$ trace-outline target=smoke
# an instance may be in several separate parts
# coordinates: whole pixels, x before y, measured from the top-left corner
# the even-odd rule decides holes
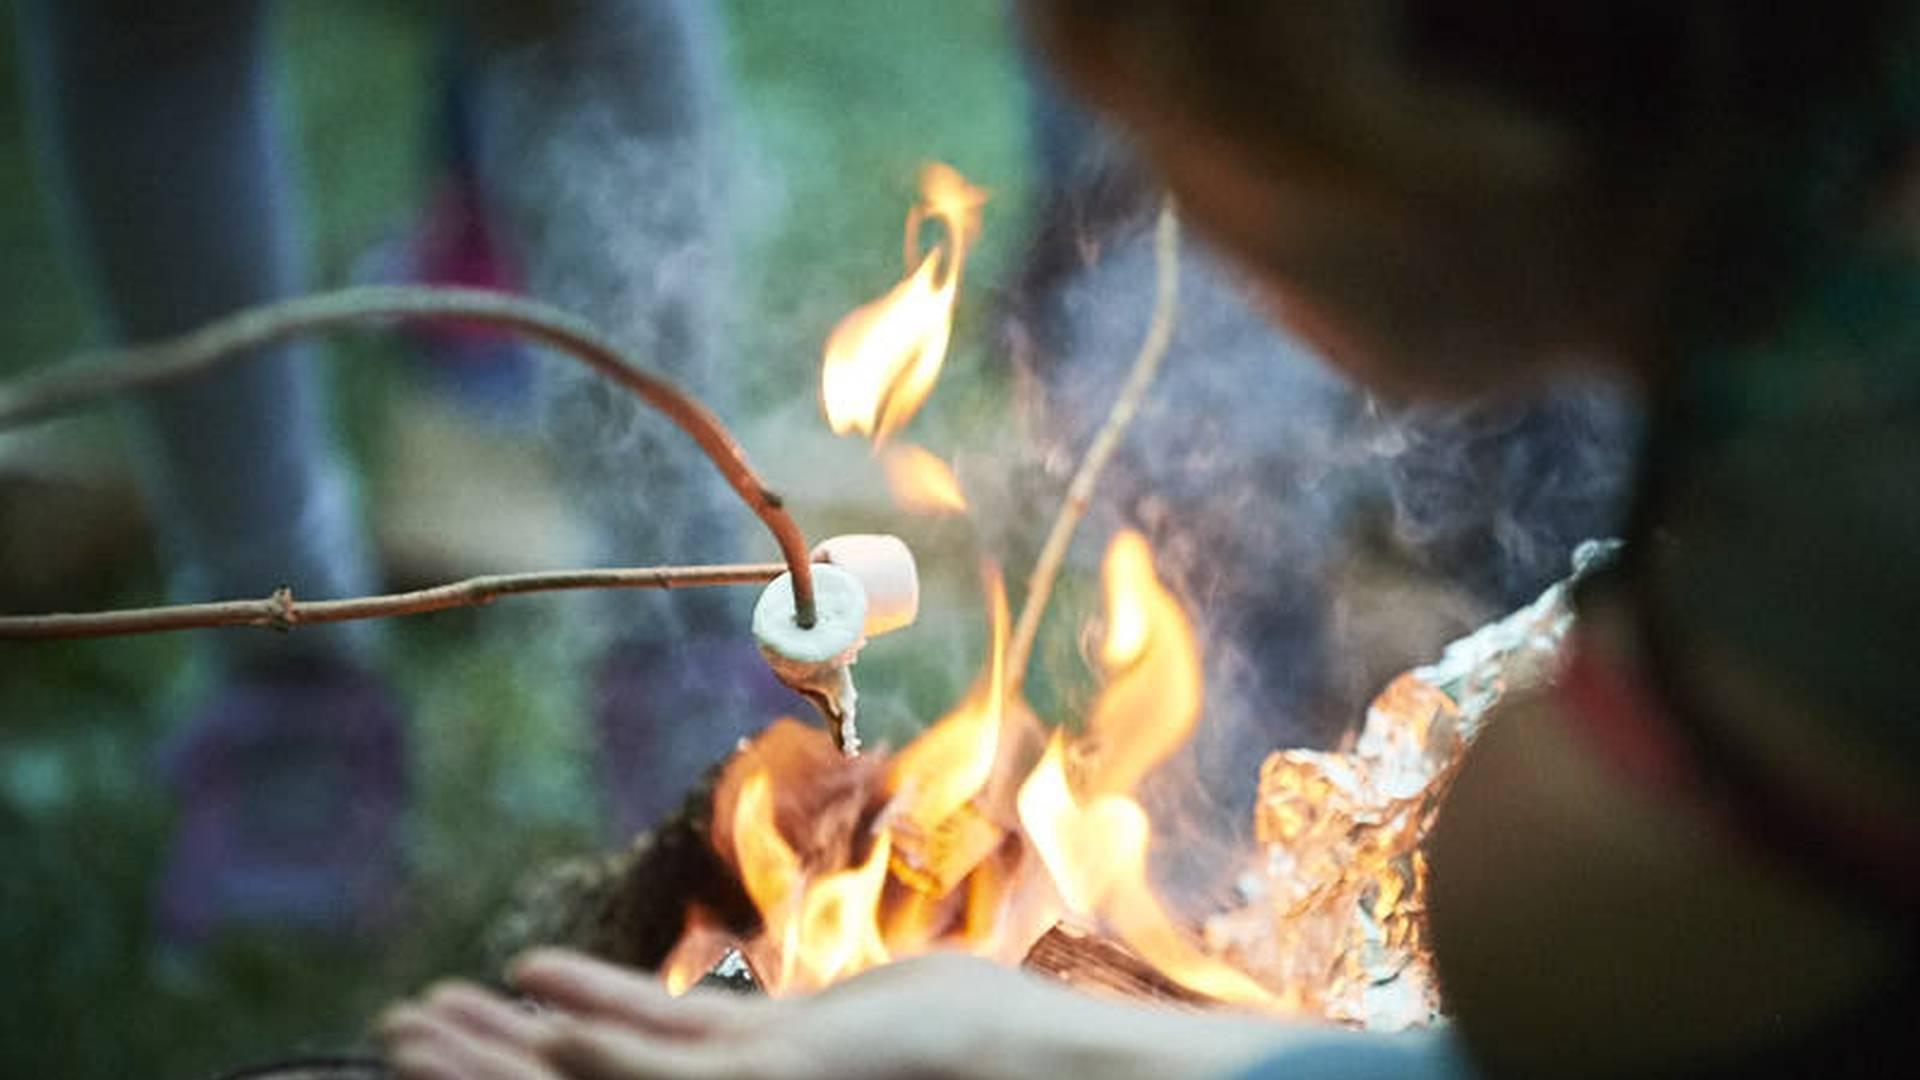
[[[1089,533],[1100,537],[1123,525],[1144,530],[1155,547],[1158,570],[1192,613],[1206,658],[1207,713],[1192,744],[1154,777],[1147,795],[1161,830],[1162,882],[1187,897],[1217,886],[1250,836],[1258,763],[1276,747],[1332,747],[1362,718],[1367,703],[1392,675],[1433,658],[1444,643],[1525,601],[1565,572],[1575,544],[1616,530],[1638,437],[1634,406],[1620,390],[1594,381],[1566,381],[1527,398],[1440,407],[1384,408],[1331,370],[1300,342],[1270,324],[1215,254],[1191,239],[1183,244],[1179,319],[1166,367],[1103,483]],[[1077,239],[1078,266],[1053,276],[1043,295],[1026,297],[1013,321],[1031,452],[1051,480],[1061,487],[1104,416],[1142,338],[1155,287],[1151,242],[1141,214]]]
[[[1443,643],[1525,599],[1561,572],[1576,541],[1615,530],[1638,427],[1630,404],[1617,390],[1591,383],[1558,385],[1532,400],[1399,410],[1381,408],[1264,319],[1217,257],[1192,240],[1183,246],[1181,311],[1168,365],[1102,487],[1082,551],[1090,568],[1100,538],[1122,524],[1142,529],[1155,546],[1161,573],[1193,612],[1207,660],[1207,717],[1193,744],[1153,780],[1150,798],[1181,859],[1168,872],[1186,886],[1207,887],[1248,837],[1259,760],[1277,746],[1331,746],[1360,718],[1366,702],[1390,675],[1431,657]],[[723,125],[712,10],[700,3],[631,4],[600,0],[557,32],[491,56],[484,67],[482,157],[489,193],[525,258],[530,292],[588,317],[631,351],[731,417],[744,387],[787,380],[757,370],[776,358],[739,356],[726,305],[736,273],[725,257],[758,203],[778,201],[778,178],[754,168],[761,189],[742,199],[740,149]],[[1049,486],[1028,491],[1001,431],[961,455],[961,473],[988,529],[1038,527],[1105,412],[1143,333],[1154,290],[1147,186],[1112,169],[1078,190],[1092,199],[1044,213],[1028,275],[1010,299],[1028,459]],[[744,519],[713,471],[681,433],[594,377],[551,363],[549,422],[569,489],[584,499],[607,561],[714,561],[737,557]],[[820,433],[807,363],[807,394],[779,393],[753,438],[774,482],[809,503],[859,504],[844,491],[865,451]],[[871,708],[883,730],[934,717],[924,685],[963,686],[977,652],[977,592],[968,574],[962,596],[930,596],[929,611],[953,611],[951,634],[923,625],[915,639],[941,641],[936,658],[889,657],[897,687],[874,664]],[[739,628],[731,593],[699,591],[613,597],[617,635],[665,640]],[[808,357],[842,305],[789,298],[756,316]],[[923,554],[966,551],[972,537],[909,538]],[[873,529],[882,521],[827,515],[821,523]],[[807,490],[808,477],[839,490]]]
[[[723,415],[730,412],[737,373],[724,370],[724,321],[719,306],[731,275],[723,229],[731,219],[729,140],[723,124],[717,24],[706,4],[603,1],[567,7],[557,23],[492,52],[481,66],[481,167],[491,206],[522,261],[529,293],[584,316],[648,367],[664,373]],[[542,362],[543,412],[563,477],[590,522],[597,560],[610,563],[725,561],[737,556],[740,517],[723,482],[683,432],[601,377],[573,364]],[[614,598],[618,636],[658,639],[718,629],[729,617],[714,589]]]

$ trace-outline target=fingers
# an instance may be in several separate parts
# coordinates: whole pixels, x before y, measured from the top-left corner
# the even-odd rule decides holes
[[[755,1040],[711,1040],[691,1041],[650,1037],[614,1022],[581,1020],[558,1024],[540,1045],[543,1058],[572,1080],[770,1080],[779,1073],[764,1067],[764,1046]]]
[[[509,1044],[530,1047],[550,1028],[550,1023],[523,1008],[468,984],[448,982],[433,987],[425,998],[426,1007],[465,1029]]]
[[[405,1080],[562,1080],[561,1075],[542,1062],[528,1046],[502,1041],[483,1032],[472,1031],[429,1008],[403,1004],[390,1010],[382,1019],[378,1030],[389,1051],[389,1061],[396,1074]]]
[[[777,1003],[743,1001],[719,994],[695,994],[676,999],[650,978],[573,953],[540,949],[514,965],[514,983],[557,1007],[561,1013],[533,1015],[476,986],[449,982],[434,987],[420,1002],[399,1005],[385,1015],[379,1028],[396,1074],[406,1080],[634,1080],[657,1077],[679,1080],[743,1080],[780,1075],[783,1070],[767,1068],[768,1041],[751,1037],[775,1016]]]
[[[684,1038],[703,1038],[765,1022],[775,1003],[743,1000],[724,994],[695,992],[675,999],[651,976],[634,973],[576,953],[542,948],[516,961],[511,978],[517,988],[578,1016],[624,1022],[653,1034]]]

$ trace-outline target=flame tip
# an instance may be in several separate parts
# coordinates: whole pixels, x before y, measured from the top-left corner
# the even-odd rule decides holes
[[[822,367],[822,403],[830,428],[837,434],[861,433],[879,442],[906,424],[919,410],[935,385],[947,354],[958,288],[968,250],[980,228],[979,211],[985,196],[950,167],[942,163],[922,169],[921,199],[910,208],[905,226],[909,273],[887,293],[847,314],[828,336]],[[921,221],[928,218],[942,222],[946,235],[923,255],[916,255]]]

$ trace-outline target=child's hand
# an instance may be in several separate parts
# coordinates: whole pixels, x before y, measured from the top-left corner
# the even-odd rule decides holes
[[[1100,1001],[1021,973],[955,956],[930,957],[881,968],[812,997],[780,1000],[700,993],[673,999],[654,979],[574,954],[542,950],[516,965],[515,983],[557,1011],[532,1015],[470,984],[447,984],[387,1012],[380,1030],[397,1074],[412,1080],[521,1080],[679,1078],[686,1080],[844,1080],[905,1076],[935,1076],[989,1080],[1036,1075],[1128,1078],[1229,1075],[1262,1059],[1289,1040],[1290,1029],[1259,1019],[1153,1010]]]

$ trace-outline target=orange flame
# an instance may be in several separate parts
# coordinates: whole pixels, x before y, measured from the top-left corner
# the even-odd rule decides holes
[[[1040,764],[1021,787],[1019,799],[1020,818],[1070,912],[1097,921],[1175,983],[1223,1002],[1269,1009],[1292,1009],[1293,1001],[1273,994],[1241,971],[1206,952],[1180,929],[1152,892],[1147,874],[1147,854],[1151,830],[1147,813],[1136,800],[1122,795],[1103,795],[1084,802],[1076,798],[1067,779],[1065,741],[1057,732]]]
[[[1109,613],[1099,655],[1110,680],[1090,715],[1086,732],[1096,756],[1085,789],[1096,795],[1132,791],[1151,769],[1188,740],[1202,713],[1203,695],[1199,648],[1179,602],[1156,578],[1151,548],[1142,534],[1127,529],[1112,539],[1102,569]]]
[[[948,348],[954,307],[968,249],[977,236],[985,194],[948,166],[931,162],[921,173],[922,202],[909,213],[906,232],[908,275],[887,294],[854,310],[835,327],[825,347],[821,384],[822,403],[830,428],[839,435],[859,431],[880,443],[916,414],[937,381]],[[923,256],[918,255],[920,223],[928,217],[941,222],[946,236]]]
[[[856,867],[828,873],[809,883],[800,858],[781,836],[774,817],[770,774],[761,768],[745,781],[738,798],[733,834],[743,884],[762,915],[767,935],[779,945],[780,968],[777,980],[768,980],[770,993],[812,990],[889,960],[875,917],[890,855],[890,843],[885,835],[877,838],[867,858]]]
[[[780,834],[774,818],[770,775],[764,767],[750,776],[741,788],[734,816],[733,837],[742,883],[761,915],[768,931],[779,944],[783,963],[779,982],[785,986],[794,977],[793,965],[797,962],[799,920],[794,916],[804,880],[800,859]]]
[[[1104,569],[1109,614],[1100,656],[1112,679],[1093,709],[1086,736],[1085,796],[1077,795],[1068,773],[1066,739],[1056,731],[1041,762],[1020,788],[1017,803],[1021,822],[1071,913],[1100,922],[1173,981],[1222,1001],[1271,1008],[1286,1004],[1243,973],[1206,953],[1183,933],[1152,892],[1146,867],[1152,829],[1146,811],[1130,794],[1149,771],[1188,738],[1200,714],[1202,695],[1198,651],[1190,628],[1176,601],[1154,575],[1150,548],[1139,533],[1124,532],[1110,545]]]
[[[681,937],[662,964],[660,974],[667,991],[675,997],[684,994],[717,965],[735,944],[733,936],[707,918],[703,912],[697,911],[689,919]]]
[[[798,960],[800,980],[794,989],[814,989],[886,962],[891,958],[880,934],[876,916],[889,865],[890,841],[884,833],[876,839],[868,856],[859,866],[825,876],[806,896],[800,912]]]
[[[733,800],[731,837],[741,876],[765,926],[757,947],[770,993],[812,989],[890,959],[946,946],[997,956],[1020,956],[1063,911],[1096,921],[1174,981],[1222,1001],[1270,1008],[1289,1004],[1194,942],[1153,893],[1147,870],[1152,826],[1132,791],[1141,779],[1188,737],[1199,716],[1202,696],[1198,647],[1178,604],[1154,574],[1151,551],[1138,533],[1123,533],[1111,544],[1104,571],[1109,610],[1100,656],[1109,680],[1073,753],[1081,790],[1069,779],[1067,738],[1058,732],[1006,807],[1004,766],[1020,757],[1031,713],[1009,690],[1005,655],[1010,621],[1003,583],[996,567],[985,568],[991,631],[987,669],[959,705],[891,759],[883,780],[888,799],[872,829],[879,831],[864,859],[832,855],[843,867],[813,874],[776,824],[772,775],[764,764],[750,773]],[[1007,838],[1016,821],[1035,860]]]
[[[886,778],[895,814],[893,830],[898,840],[895,871],[917,890],[943,897],[984,859],[1004,836],[1004,831],[989,821],[972,804],[991,781],[1008,712],[1004,656],[1010,621],[1003,580],[996,566],[985,566],[991,630],[987,671],[956,708],[916,738],[893,759]]]
[[[856,837],[874,835],[869,851],[857,864],[816,874],[781,832],[775,809],[775,770],[790,782],[807,775],[804,753],[763,753],[757,741],[753,753],[777,764],[755,766],[732,797],[730,835],[739,875],[763,922],[762,935],[750,948],[770,993],[787,993],[817,988],[893,958],[941,947],[950,936],[986,952],[1002,951],[993,924],[1014,884],[988,862],[1008,834],[976,805],[993,777],[1008,714],[1004,655],[1010,622],[1003,583],[997,569],[989,565],[985,574],[992,622],[987,671],[962,703],[888,763],[882,783],[890,798],[872,828],[860,828]],[[776,732],[789,744],[806,729],[779,727]],[[674,983],[685,983],[684,963],[676,962]]]
[[[1381,696],[1351,754],[1277,751],[1263,767],[1256,829],[1268,869],[1253,909],[1209,919],[1205,947],[1154,893],[1148,866],[1154,827],[1138,796],[1142,781],[1193,735],[1205,699],[1198,642],[1178,602],[1157,577],[1146,538],[1124,531],[1110,545],[1102,570],[1107,609],[1097,657],[1104,683],[1080,734],[1047,739],[1007,669],[1008,605],[997,569],[986,571],[991,640],[985,669],[962,700],[898,754],[846,759],[819,730],[788,720],[772,726],[731,762],[715,795],[712,839],[730,857],[763,922],[758,936],[738,942],[712,920],[691,918],[664,971],[670,990],[685,990],[720,953],[738,947],[772,994],[811,990],[896,958],[949,947],[1003,960],[1018,959],[1065,914],[1094,923],[1172,981],[1224,1003],[1350,1019],[1367,1014],[1384,963],[1420,958],[1426,867],[1416,848],[1466,737],[1448,697],[1409,675]],[[928,164],[905,227],[906,274],[890,291],[849,313],[828,336],[821,371],[821,404],[834,433],[869,435],[896,505],[912,513],[966,514],[968,502],[949,464],[917,444],[888,441],[923,407],[944,365],[965,259],[980,230],[985,194],[946,165]],[[920,228],[930,218],[941,234],[922,252]],[[1402,980],[1422,1006],[1432,981]]]
[[[740,945],[775,995],[815,989],[881,963],[946,947],[1014,961],[1064,915],[1093,924],[1170,980],[1215,1001],[1279,1012],[1310,1012],[1347,1021],[1419,1017],[1434,988],[1422,965],[1426,867],[1416,848],[1464,741],[1458,705],[1416,676],[1403,676],[1378,697],[1353,752],[1278,751],[1264,765],[1256,826],[1268,870],[1252,907],[1208,919],[1204,942],[1155,894],[1149,869],[1154,826],[1138,795],[1142,781],[1186,740],[1200,719],[1204,695],[1198,643],[1180,605],[1156,575],[1146,539],[1129,531],[1113,539],[1102,569],[1107,611],[1096,655],[1106,681],[1079,736],[1057,729],[1041,749],[1029,708],[1011,687],[1005,657],[1009,620],[1003,582],[991,566],[985,575],[992,636],[984,672],[960,703],[893,758],[841,759],[816,729],[778,724],[736,760],[738,785],[723,783],[715,817],[764,925],[760,936]],[[695,921],[670,960],[667,977],[673,988],[685,987],[728,940]]]
[[[947,818],[986,787],[996,758],[1005,710],[1004,650],[1010,621],[1003,580],[996,567],[987,566],[986,573],[991,619],[991,642],[986,676],[976,683],[963,702],[896,755],[889,771],[889,788],[898,798],[905,794],[910,800],[906,812],[916,821],[930,826]]]
[[[936,455],[915,444],[901,443],[889,447],[880,458],[890,493],[895,504],[907,512],[934,515],[966,513],[968,505],[957,478],[948,464]]]

